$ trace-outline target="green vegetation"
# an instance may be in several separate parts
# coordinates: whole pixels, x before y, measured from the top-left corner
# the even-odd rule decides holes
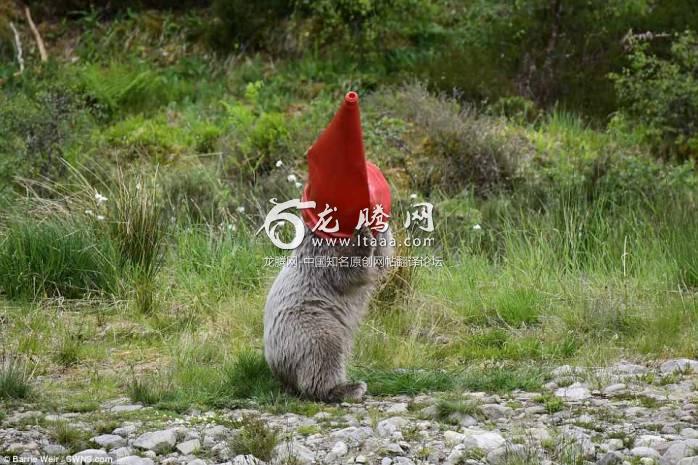
[[[272,452],[279,440],[279,433],[269,427],[260,419],[249,417],[244,417],[239,426],[239,433],[235,436],[230,445],[235,454],[251,454],[261,460],[268,461],[272,458]]]
[[[16,357],[4,353],[0,359],[0,399],[24,399],[29,397],[32,392],[32,387],[31,382],[33,377],[33,373],[25,363]]]
[[[307,170],[304,154],[350,88],[359,92],[367,156],[382,168],[393,188],[393,226],[397,237],[433,237],[432,247],[400,247],[400,256],[436,256],[444,259],[444,267],[403,267],[393,272],[376,297],[357,337],[349,377],[365,381],[374,396],[465,391],[540,390],[550,367],[564,363],[599,366],[617,358],[698,357],[698,257],[696,95],[695,13],[689,1],[438,1],[408,0],[372,2],[191,0],[172,10],[158,0],[119,2],[100,10],[81,0],[30,3],[49,52],[49,61],[40,62],[29,30],[13,2],[0,2],[0,339],[8,357],[0,372],[0,406],[29,396],[58,410],[93,411],[106,399],[126,395],[138,402],[180,412],[195,406],[234,406],[257,402],[272,410],[315,411],[319,407],[282,391],[261,356],[265,292],[278,270],[264,264],[282,255],[258,230],[271,203],[298,197]],[[433,203],[435,231],[431,235],[401,226],[413,202]],[[14,40],[7,21],[17,24],[24,47],[25,71],[19,75]],[[562,407],[555,398],[539,399],[551,414]],[[34,387],[34,369],[46,376]],[[35,369],[17,362],[30,358]]]

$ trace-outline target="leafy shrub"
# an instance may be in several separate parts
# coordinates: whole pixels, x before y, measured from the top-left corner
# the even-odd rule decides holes
[[[680,158],[698,157],[698,76],[698,40],[690,30],[680,35],[671,46],[670,57],[664,58],[649,52],[649,43],[635,36],[630,38],[630,65],[623,69],[622,73],[612,75],[621,105],[621,110],[631,118],[644,126],[645,135],[660,155],[676,155]]]
[[[65,174],[65,167],[60,159],[72,159],[77,146],[93,126],[93,120],[89,112],[85,112],[85,105],[81,98],[69,89],[61,88],[59,84],[41,84],[34,86],[32,82],[18,92],[10,91],[0,95],[0,183],[4,188],[13,176],[39,177],[56,179]]]
[[[299,17],[306,18],[310,24],[308,35],[316,46],[330,46],[354,56],[364,61],[368,58],[382,58],[393,55],[398,51],[428,38],[431,33],[436,32],[432,29],[436,8],[428,2],[417,0],[373,0],[367,1],[297,0],[296,5],[296,12]]]
[[[210,39],[213,45],[222,50],[232,50],[239,47],[245,49],[262,49],[268,47],[272,41],[269,37],[273,37],[281,22],[290,16],[293,10],[293,0],[264,0],[253,2],[242,0],[214,0],[212,6],[215,17],[215,21],[211,29]]]
[[[79,85],[83,93],[89,98],[95,101],[98,107],[108,116],[133,113],[159,108],[179,99],[190,91],[186,82],[169,75],[138,65],[124,64],[114,62],[106,66],[91,64],[83,67],[77,75],[79,79]]]
[[[479,114],[472,108],[461,105],[453,99],[432,95],[422,85],[413,84],[396,91],[386,93],[380,97],[381,104],[393,113],[410,121],[414,126],[414,132],[421,136],[423,141],[411,173],[417,188],[428,194],[436,190],[442,190],[448,194],[455,194],[469,190],[484,196],[511,186],[519,175],[519,169],[531,155],[531,147],[526,139],[516,134],[508,134],[502,122]]]
[[[0,244],[0,289],[10,298],[26,298],[31,299],[45,295],[72,298],[80,298],[95,293],[115,293],[118,284],[117,259],[114,248],[109,241],[96,235],[92,229],[69,219],[64,220],[53,218],[41,221],[31,218],[14,220],[7,225],[4,238]]]

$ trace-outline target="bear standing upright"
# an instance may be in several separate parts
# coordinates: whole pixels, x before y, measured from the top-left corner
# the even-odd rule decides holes
[[[294,256],[278,275],[267,297],[264,319],[265,358],[272,371],[286,386],[302,396],[323,401],[361,400],[366,392],[366,383],[347,381],[346,364],[352,351],[354,335],[367,309],[372,292],[385,274],[387,258],[393,255],[393,238],[386,221],[380,228],[369,224],[369,219],[376,219],[371,212],[377,212],[389,217],[391,204],[390,189],[379,168],[365,160],[357,94],[349,91],[338,112],[308,152],[309,177],[303,193],[303,201],[316,201],[316,208],[302,210],[306,226],[305,235],[301,243],[293,252]],[[325,227],[316,227],[327,207],[334,213],[332,223]]]

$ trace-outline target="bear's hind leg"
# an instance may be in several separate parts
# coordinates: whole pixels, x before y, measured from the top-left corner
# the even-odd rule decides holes
[[[340,401],[358,402],[362,401],[367,390],[367,386],[365,382],[358,382],[354,383],[346,383],[335,386],[330,392],[330,396],[333,400]]]

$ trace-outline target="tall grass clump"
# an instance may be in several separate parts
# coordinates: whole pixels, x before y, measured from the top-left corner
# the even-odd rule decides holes
[[[27,399],[31,394],[33,373],[26,364],[17,357],[11,354],[3,353],[0,357],[0,399]]]
[[[43,296],[73,298],[81,298],[95,294],[114,293],[118,285],[117,259],[114,249],[109,241],[98,235],[90,228],[80,224],[75,218],[51,216],[41,221],[35,218],[22,218],[12,219],[5,228],[4,237],[0,243],[0,287],[5,295],[12,299],[32,299]]]
[[[154,296],[157,276],[162,267],[167,231],[164,215],[164,210],[161,205],[154,178],[148,179],[142,176],[129,181],[120,175],[113,190],[108,221],[109,233],[121,257],[121,266],[130,274],[134,287],[135,307],[146,313],[153,311],[155,305]]]

